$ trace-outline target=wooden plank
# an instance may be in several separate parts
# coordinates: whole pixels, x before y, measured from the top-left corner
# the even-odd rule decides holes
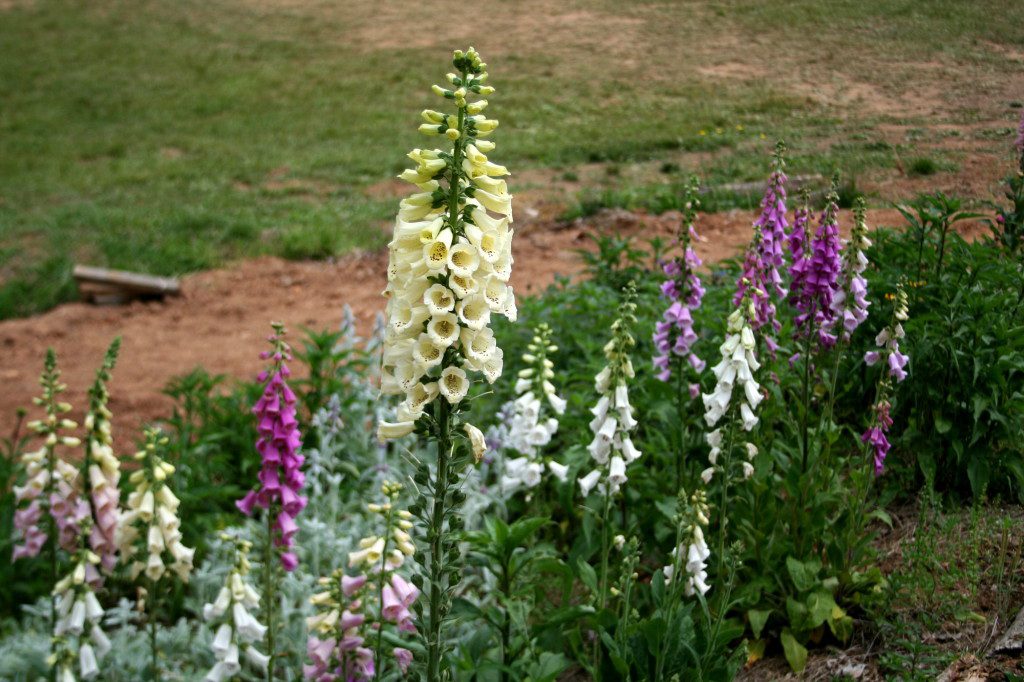
[[[176,278],[158,277],[138,273],[81,265],[74,265],[73,276],[77,282],[87,288],[91,285],[97,285],[102,287],[106,290],[117,289],[133,295],[166,296],[177,296],[181,294],[180,283]]]

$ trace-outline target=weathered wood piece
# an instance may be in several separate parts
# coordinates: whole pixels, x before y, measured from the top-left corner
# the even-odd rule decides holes
[[[181,294],[180,284],[177,278],[157,277],[139,273],[81,265],[76,265],[73,270],[73,276],[76,281],[82,299],[101,305],[109,305],[122,304],[135,299],[161,299],[167,296],[177,296]]]

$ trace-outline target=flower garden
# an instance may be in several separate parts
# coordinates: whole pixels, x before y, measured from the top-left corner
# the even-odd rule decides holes
[[[67,404],[58,355],[42,354],[39,396],[5,447],[4,518],[12,533],[0,676],[12,680],[519,680],[731,680],[774,657],[795,676],[826,655],[850,658],[831,678],[934,679],[953,658],[922,634],[934,625],[900,608],[908,601],[942,619],[941,580],[936,541],[921,530],[900,566],[891,565],[894,512],[915,503],[923,520],[949,502],[972,509],[966,593],[947,620],[992,632],[974,654],[985,656],[1024,600],[1019,514],[988,526],[982,518],[989,504],[1017,505],[1024,494],[1024,118],[1007,164],[1006,199],[975,214],[942,193],[927,194],[900,207],[909,227],[893,230],[870,225],[863,197],[854,198],[852,220],[843,225],[839,176],[819,193],[791,189],[783,141],[764,157],[764,194],[741,259],[703,264],[693,246],[702,240],[702,183],[694,176],[681,188],[679,225],[672,242],[637,245],[603,236],[581,280],[559,282],[537,296],[517,297],[511,286],[516,238],[510,170],[496,161],[500,99],[480,54],[458,49],[419,126],[426,147],[412,150],[400,178],[412,187],[397,206],[380,317],[364,340],[348,310],[339,331],[301,333],[268,319],[266,347],[251,349],[256,380],[223,392],[216,379],[198,369],[167,388],[177,407],[134,448],[118,438],[108,385],[117,370],[120,340],[113,339],[82,407]],[[994,679],[1021,679],[1020,652],[993,658]],[[989,235],[966,241],[955,228],[964,219],[988,221]]]

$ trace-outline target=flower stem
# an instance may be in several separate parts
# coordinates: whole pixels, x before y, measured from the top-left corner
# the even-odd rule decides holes
[[[47,457],[49,473],[45,490],[45,498],[48,510],[47,517],[47,531],[49,540],[47,544],[50,576],[49,585],[55,586],[58,578],[57,533],[56,523],[52,511],[49,507],[52,503],[53,485],[55,474],[55,449],[51,446],[47,446]],[[49,628],[51,637],[50,646],[51,659],[56,660],[56,597],[51,591],[50,598],[50,617]],[[55,664],[50,671],[50,678],[52,682],[56,682],[57,676],[57,668]]]
[[[151,585],[151,593],[149,603],[149,636],[151,663],[150,671],[153,681],[159,680],[158,657],[158,649],[156,623],[156,615],[157,585],[154,581]]]
[[[502,647],[502,667],[501,678],[502,682],[509,682],[509,675],[507,668],[510,663],[509,659],[511,640],[511,626],[509,604],[511,600],[511,582],[509,576],[509,566],[503,563],[500,587],[500,589],[505,599],[505,611],[501,629]]]
[[[273,525],[274,516],[273,511],[274,504],[270,504],[265,510],[266,524],[266,534],[264,550],[264,598],[266,602],[266,615],[267,637],[268,660],[266,673],[268,682],[274,680],[276,663],[275,630],[276,624],[274,619],[275,607],[275,591],[273,545],[274,532]]]
[[[438,682],[440,678],[442,644],[441,640],[442,610],[442,553],[444,546],[445,499],[447,494],[449,461],[451,445],[451,412],[446,401],[442,399],[438,401],[437,469],[434,481],[433,506],[428,535],[428,541],[430,545],[429,590],[429,611],[427,643],[427,682]]]
[[[379,575],[378,594],[378,627],[374,658],[375,666],[374,681],[379,680],[382,672],[382,657],[384,620],[383,607],[383,594],[386,578],[385,568],[393,518],[393,506],[389,504],[385,528],[384,543],[381,556],[381,567]]]

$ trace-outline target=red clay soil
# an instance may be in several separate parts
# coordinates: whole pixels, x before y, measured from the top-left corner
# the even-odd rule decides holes
[[[248,379],[260,371],[259,355],[271,321],[281,321],[294,331],[303,326],[319,329],[337,327],[344,303],[352,307],[362,333],[367,333],[377,311],[383,308],[382,290],[385,283],[386,253],[352,254],[335,262],[294,262],[271,258],[240,262],[226,268],[187,276],[183,282],[183,296],[161,302],[135,303],[120,307],[101,307],[80,303],[67,304],[33,318],[0,322],[0,345],[7,359],[0,371],[0,434],[7,436],[14,428],[16,408],[27,406],[34,415],[31,400],[38,392],[37,380],[46,347],[54,347],[68,387],[67,397],[79,417],[86,404],[86,390],[108,344],[117,334],[123,337],[121,356],[111,384],[111,408],[122,440],[136,437],[142,424],[169,415],[172,402],[160,391],[170,379],[201,365],[211,373]],[[587,232],[631,234],[641,239],[672,235],[678,223],[678,213],[653,216],[608,210],[596,217],[568,225],[541,217],[517,221],[512,282],[518,295],[538,293],[554,281],[556,275],[573,275],[581,269],[576,249],[594,247]],[[735,255],[749,239],[753,213],[735,211],[701,216],[697,227],[706,240],[696,248],[707,263]],[[870,214],[872,225],[902,225],[898,212],[884,209]],[[850,216],[844,213],[841,224],[850,225]]]

